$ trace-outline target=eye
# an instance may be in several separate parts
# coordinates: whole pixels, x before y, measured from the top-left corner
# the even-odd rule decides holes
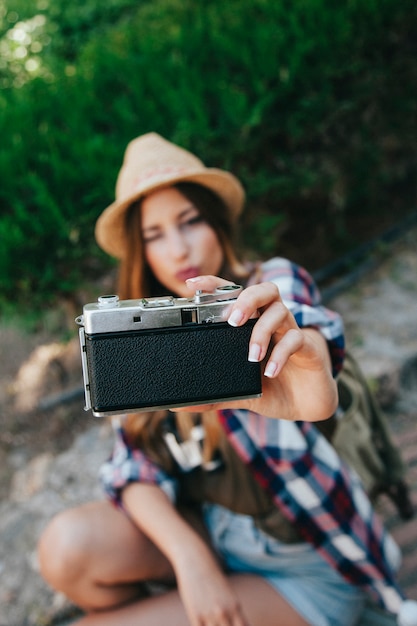
[[[201,223],[204,222],[203,218],[198,214],[195,215],[190,217],[186,220],[185,220],[181,223],[181,227],[186,227],[196,225]]]
[[[162,233],[158,231],[154,231],[156,232],[151,232],[147,234],[146,233],[142,235],[142,237],[144,244],[147,244],[158,240],[162,238]]]

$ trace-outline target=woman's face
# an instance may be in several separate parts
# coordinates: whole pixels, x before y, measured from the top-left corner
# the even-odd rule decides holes
[[[190,291],[186,285],[184,280],[201,275],[218,275],[222,267],[224,258],[223,251],[215,231],[202,217],[197,207],[193,204],[174,187],[154,191],[141,202],[142,234],[146,261],[157,280],[171,292],[182,297],[190,297]]]

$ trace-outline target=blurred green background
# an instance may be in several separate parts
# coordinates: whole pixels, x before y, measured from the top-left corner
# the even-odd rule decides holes
[[[197,153],[208,165],[230,169],[243,181],[249,197],[242,221],[242,246],[262,257],[280,253],[314,270],[384,230],[416,207],[417,5],[414,0],[292,0],[89,0],[0,0],[0,310],[53,306],[87,289],[112,267],[112,261],[99,251],[93,239],[94,221],[114,197],[114,185],[126,144],[135,136],[153,130]]]

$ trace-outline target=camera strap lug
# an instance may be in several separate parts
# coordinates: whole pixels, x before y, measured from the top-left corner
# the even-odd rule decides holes
[[[85,334],[84,327],[79,328],[79,337],[81,349],[81,355],[82,367],[84,382],[85,403],[84,410],[86,411],[92,408],[90,392],[90,385],[88,371],[86,351]]]

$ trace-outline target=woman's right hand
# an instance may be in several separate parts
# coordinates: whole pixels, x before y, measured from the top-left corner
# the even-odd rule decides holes
[[[241,400],[229,400],[210,405],[180,409],[193,411],[204,410],[247,409],[268,417],[295,420],[321,421],[330,417],[336,409],[338,400],[337,385],[332,375],[332,365],[326,339],[316,327],[299,327],[294,315],[284,303],[277,285],[269,280],[244,289],[233,302],[227,312],[227,321],[233,326],[241,326],[252,317],[257,317],[251,336],[248,359],[261,363],[263,370],[262,393],[260,397]],[[219,287],[232,284],[228,281],[215,276],[200,276],[187,280],[188,287],[210,293]]]
[[[208,559],[201,554],[195,562],[187,562],[187,557],[181,561],[181,565],[176,569],[178,587],[180,595],[189,619],[192,626],[250,626],[244,616],[237,597],[227,577],[221,570],[210,554]]]

